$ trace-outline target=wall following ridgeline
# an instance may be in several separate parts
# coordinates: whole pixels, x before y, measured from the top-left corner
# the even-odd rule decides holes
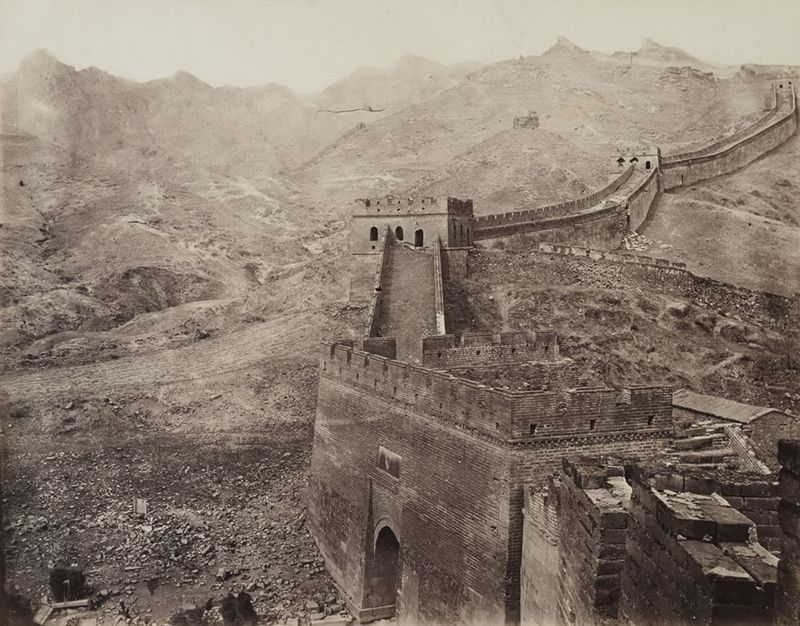
[[[493,227],[503,226],[566,216],[589,209],[614,193],[633,175],[634,166],[628,166],[620,175],[604,187],[592,193],[576,199],[537,208],[475,217],[476,238],[484,238],[491,235]]]
[[[729,147],[713,153],[697,157],[692,157],[675,161],[669,160],[662,163],[662,187],[666,190],[695,183],[704,180],[733,172],[753,162],[784,142],[796,132],[797,125],[796,100],[793,88],[779,95],[779,99],[790,99],[788,112],[778,116],[775,122],[738,141]]]
[[[733,133],[699,149],[671,155],[667,155],[663,157],[662,162],[673,162],[691,158],[710,155],[720,151],[724,148],[755,133],[760,129],[770,126],[780,115],[779,104],[777,93],[777,87],[773,85],[771,91],[771,102],[769,111],[751,124]]]
[[[496,244],[507,238],[513,238],[512,245],[519,245],[529,247],[544,242],[579,245],[589,247],[599,247],[611,250],[620,246],[627,231],[627,217],[624,203],[607,200],[595,210],[569,216],[522,223],[514,223],[496,226],[480,231],[476,231],[476,238],[491,244]]]

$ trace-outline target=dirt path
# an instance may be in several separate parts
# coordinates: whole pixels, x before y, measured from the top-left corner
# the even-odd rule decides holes
[[[261,323],[256,323],[238,332],[226,334],[200,341],[189,346],[91,364],[43,369],[39,371],[17,373],[0,377],[0,387],[13,399],[36,399],[59,394],[74,393],[100,395],[112,390],[137,389],[216,377],[221,374],[248,368],[261,361],[283,355],[314,339],[309,336],[318,325],[311,321],[311,313],[280,317]]]

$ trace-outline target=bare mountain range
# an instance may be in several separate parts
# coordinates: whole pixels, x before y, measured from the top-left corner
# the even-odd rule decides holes
[[[544,54],[483,65],[470,62],[447,66],[408,55],[388,69],[361,68],[316,95],[302,95],[280,85],[214,88],[186,72],[140,84],[91,68],[76,70],[43,51],[32,53],[0,85],[1,150],[4,176],[2,238],[5,272],[0,285],[4,315],[0,323],[9,367],[22,358],[94,359],[99,354],[152,349],[192,340],[194,331],[205,333],[290,311],[318,310],[346,294],[346,220],[353,198],[389,192],[473,197],[479,213],[495,212],[574,197],[606,182],[613,153],[631,146],[656,143],[666,150],[688,148],[754,120],[768,103],[768,91],[756,70],[716,69],[678,50],[647,41],[636,55],[591,53],[562,38]],[[512,129],[513,116],[537,112],[539,129]],[[673,72],[664,64],[695,65],[696,72]],[[130,323],[152,316],[132,334]]]

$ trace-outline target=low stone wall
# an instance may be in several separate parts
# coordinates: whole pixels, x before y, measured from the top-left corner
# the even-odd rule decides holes
[[[572,256],[594,260],[600,260],[609,262],[630,264],[648,267],[653,267],[663,270],[689,274],[685,263],[670,261],[666,259],[619,253],[575,246],[566,246],[547,243],[539,243],[538,250],[545,253]]]

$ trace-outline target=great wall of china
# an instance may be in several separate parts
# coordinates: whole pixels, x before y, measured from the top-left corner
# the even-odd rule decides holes
[[[613,157],[618,174],[602,189],[579,199],[548,206],[474,218],[472,201],[449,198],[400,199],[393,197],[360,200],[353,218],[351,300],[367,308],[367,321],[360,337],[326,343],[323,349],[308,497],[308,524],[327,566],[359,622],[394,616],[402,623],[529,624],[659,623],[658,618],[707,624],[735,623],[742,617],[765,623],[800,621],[800,450],[789,443],[767,464],[758,460],[745,432],[723,423],[699,426],[675,415],[671,387],[653,386],[622,389],[584,386],[574,362],[563,354],[553,331],[448,335],[443,295],[446,282],[466,275],[472,245],[513,236],[533,254],[564,255],[671,275],[687,282],[700,281],[680,263],[614,252],[628,233],[645,223],[661,192],[738,170],[776,148],[797,131],[795,88],[789,79],[772,85],[772,109],[753,125],[694,152],[663,156],[658,148]],[[481,379],[499,367],[514,374],[509,385],[497,389]],[[738,469],[723,476],[704,462],[726,456]],[[768,468],[784,464],[780,483]]]

